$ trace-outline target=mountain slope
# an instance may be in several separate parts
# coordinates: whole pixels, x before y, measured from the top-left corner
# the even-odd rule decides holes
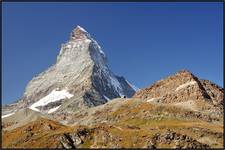
[[[117,99],[103,105],[87,109],[85,112],[75,115],[73,119],[77,120],[76,124],[68,126],[60,124],[51,120],[42,118],[18,128],[11,130],[3,130],[3,147],[38,148],[50,147],[53,148],[131,148],[145,148],[149,147],[164,148],[223,148],[223,116],[215,117],[206,115],[176,106],[162,105],[147,102],[144,100],[131,98],[133,99]]]
[[[184,70],[159,81],[154,84],[149,88],[140,90],[135,94],[133,98],[118,98],[101,105],[77,111],[72,114],[56,113],[49,115],[36,112],[27,116],[31,118],[37,117],[30,122],[25,116],[26,110],[17,112],[7,117],[3,118],[3,147],[11,148],[15,147],[20,148],[44,148],[48,147],[55,148],[155,148],[223,148],[223,108],[221,108],[221,97],[223,100],[223,89],[207,80],[200,80],[188,71]],[[170,99],[169,95],[175,94],[176,99]],[[18,121],[25,117],[22,122]],[[156,99],[157,96],[163,98]]]
[[[135,91],[127,81],[122,77],[116,76],[109,68],[107,64],[107,59],[101,48],[96,41],[92,38],[88,32],[78,25],[72,32],[69,41],[62,45],[59,55],[58,54],[56,63],[46,70],[35,77],[28,83],[23,96],[18,102],[3,107],[3,115],[5,115],[22,108],[29,108],[35,111],[39,111],[43,113],[72,113],[78,111],[78,110],[103,104],[114,98],[124,96],[131,97]]]
[[[142,89],[135,93],[134,98],[139,98],[147,100],[149,102],[153,102],[169,104],[173,104],[182,105],[185,107],[191,107],[196,110],[203,111],[209,111],[219,113],[223,113],[223,97],[224,99],[223,89],[207,80],[201,80],[199,79],[190,72],[186,70],[182,70],[173,75],[163,79],[156,82],[148,88]]]

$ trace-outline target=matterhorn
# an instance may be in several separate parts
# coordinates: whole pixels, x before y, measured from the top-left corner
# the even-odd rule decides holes
[[[43,114],[62,113],[72,113],[91,107],[103,104],[112,99],[119,97],[131,97],[135,92],[135,88],[124,77],[115,75],[109,68],[107,64],[107,59],[105,54],[99,45],[90,35],[86,30],[79,26],[77,26],[72,32],[68,41],[64,44],[62,44],[61,49],[57,58],[56,63],[43,72],[38,75],[31,80],[26,87],[23,97],[15,103],[7,105],[3,107],[3,115],[11,114],[22,109],[29,109]]]

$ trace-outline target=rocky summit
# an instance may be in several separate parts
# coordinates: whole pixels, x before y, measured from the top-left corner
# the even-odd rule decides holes
[[[186,70],[182,70],[173,75],[168,77],[164,79],[158,81],[149,87],[141,90],[135,93],[134,98],[139,98],[147,100],[148,102],[167,103],[173,104],[182,105],[185,107],[189,107],[193,109],[200,110],[206,110],[215,111],[219,113],[223,113],[223,103],[224,93],[222,88],[211,82],[207,80],[203,80],[199,79],[190,72],[191,71]]]
[[[69,41],[62,45],[56,63],[46,70],[35,77],[28,83],[23,96],[18,102],[3,107],[3,115],[13,113],[22,108],[29,108],[35,111],[46,113],[72,113],[81,109],[95,106],[103,104],[112,99],[124,96],[131,97],[135,91],[131,84],[123,77],[115,75],[109,68],[107,64],[107,59],[105,54],[99,45],[90,35],[86,30],[79,26],[77,26],[72,32]]]
[[[224,123],[223,109],[224,89],[215,84],[210,81],[201,79],[196,76],[189,71],[183,70],[158,81],[146,88],[135,91],[135,87],[130,84],[124,77],[117,76],[108,68],[106,56],[99,44],[92,38],[88,32],[78,25],[72,32],[68,42],[63,44],[55,64],[48,69],[32,79],[28,84],[22,98],[15,103],[3,106],[2,125],[2,144],[3,148],[62,148],[66,149],[77,148],[146,148],[154,149],[156,148],[201,149],[224,148],[223,139]]]

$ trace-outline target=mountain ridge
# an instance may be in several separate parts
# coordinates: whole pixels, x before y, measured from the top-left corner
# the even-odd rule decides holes
[[[52,102],[52,104],[47,107],[41,107],[44,106],[48,106],[47,102],[40,104],[40,109],[36,108],[35,111],[42,109],[44,113],[45,113],[54,107],[58,107],[59,105],[64,104],[64,106],[57,108],[60,110],[71,113],[80,109],[91,107],[103,104],[107,102],[108,100],[125,95],[125,96],[130,97],[134,94],[135,90],[127,83],[126,79],[115,75],[109,68],[107,64],[107,59],[105,54],[99,45],[91,36],[86,30],[79,26],[78,26],[71,32],[70,36],[69,41],[62,45],[61,49],[58,56],[57,55],[56,63],[52,65],[47,69],[36,76],[30,81],[26,87],[23,97],[16,103],[15,107],[19,108],[10,107],[15,110],[20,109],[28,107],[32,109],[31,105],[45,97],[49,95],[52,99],[56,98],[57,103]],[[57,92],[65,95],[58,99],[55,94],[53,94]],[[66,90],[72,96],[67,97],[64,90]],[[4,109],[5,110],[8,109],[6,105]],[[49,104],[53,100],[49,100]],[[9,110],[6,112],[10,112]],[[5,114],[4,110],[3,113]]]
[[[197,109],[195,110],[203,111],[210,110],[219,113],[223,113],[223,96],[224,98],[223,88],[222,88],[215,84],[207,80],[203,80],[199,79],[189,71],[187,70],[181,70],[176,73],[165,78],[157,81],[150,86],[146,88],[144,88],[138,91],[134,94],[133,98],[137,98],[144,99],[150,102],[162,103],[169,104],[177,104],[182,105],[189,104],[191,108],[192,106],[190,105],[196,105]]]

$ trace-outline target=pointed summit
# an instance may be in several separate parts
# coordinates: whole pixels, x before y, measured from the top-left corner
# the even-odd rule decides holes
[[[183,101],[187,101],[190,99],[197,100],[202,99],[200,100],[210,99],[209,95],[206,92],[200,82],[200,80],[189,71],[187,70],[183,70],[179,71],[175,74],[167,77],[154,83],[154,84],[147,88],[143,89],[135,94],[134,97],[139,98],[150,99],[157,98],[161,100],[162,102],[167,103],[179,102]]]
[[[72,32],[70,38],[70,40],[79,40],[86,39],[90,39],[90,35],[85,29],[78,25],[76,27]]]
[[[181,70],[177,72],[176,73],[175,75],[188,76],[193,76],[192,72],[188,70],[184,69]]]
[[[176,73],[183,73],[192,74],[191,71],[190,71],[186,69],[182,69]]]
[[[83,32],[87,32],[84,28],[78,25],[77,26],[75,29],[75,30],[79,30]]]
[[[131,85],[123,78],[120,78],[113,73],[108,66],[107,63],[106,57],[100,46],[89,34],[84,28],[77,26],[71,33],[70,40],[63,44],[62,45],[56,63],[49,68],[32,79],[28,84],[25,90],[24,96],[21,99],[15,106],[15,110],[21,108],[29,108],[35,111],[38,111],[42,113],[51,113],[54,111],[58,113],[72,113],[82,109],[99,105],[106,103],[107,101],[124,95],[127,97],[131,97],[135,92]],[[13,113],[14,109],[8,108],[4,110],[9,110],[8,113]]]

